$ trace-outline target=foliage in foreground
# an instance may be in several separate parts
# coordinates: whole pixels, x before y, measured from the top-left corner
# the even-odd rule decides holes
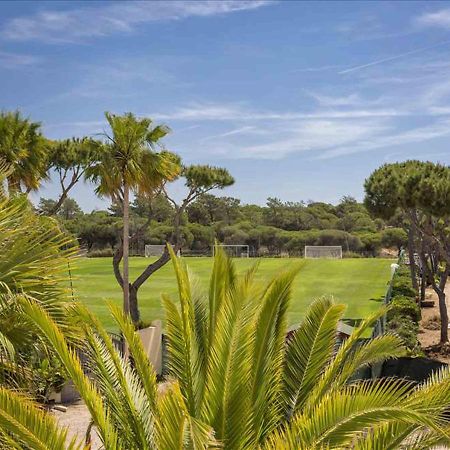
[[[75,311],[84,335],[83,345],[89,356],[94,381],[85,376],[74,349],[64,336],[64,332],[37,302],[27,299],[22,302],[23,310],[40,330],[43,338],[52,346],[85,401],[104,447],[108,449],[204,449],[208,448],[245,449],[267,448],[292,449],[354,448],[359,449],[429,448],[434,442],[445,441],[448,425],[445,410],[450,401],[450,376],[448,371],[439,372],[429,382],[415,388],[400,380],[354,381],[354,375],[360,368],[403,353],[401,342],[395,335],[385,335],[361,344],[359,339],[384,310],[369,318],[336,350],[336,328],[345,308],[329,299],[319,299],[311,305],[302,324],[289,342],[285,341],[287,313],[292,281],[298,269],[277,275],[262,291],[253,286],[254,267],[242,276],[236,276],[233,263],[219,252],[215,260],[208,294],[201,293],[182,261],[172,256],[178,280],[180,308],[171,299],[163,297],[167,315],[171,379],[163,391],[158,391],[155,375],[132,324],[119,309],[110,306],[111,312],[123,334],[131,357],[128,361],[122,359],[102,326],[85,308],[78,306]],[[1,388],[0,393],[0,442],[14,443],[14,448],[78,448],[75,443],[65,444],[66,432],[28,400],[14,392]]]
[[[69,325],[66,318],[67,311],[66,292],[62,282],[66,277],[68,261],[75,249],[73,241],[62,232],[55,220],[34,214],[30,204],[24,196],[8,197],[5,192],[0,197],[0,382],[4,384],[12,384],[27,388],[37,396],[45,396],[48,385],[62,380],[61,376],[55,376],[56,369],[52,364],[52,351],[36,339],[36,332],[31,322],[21,311],[19,305],[21,297],[34,298],[61,328],[67,330]],[[2,167],[0,171],[0,179],[9,173],[9,169]]]

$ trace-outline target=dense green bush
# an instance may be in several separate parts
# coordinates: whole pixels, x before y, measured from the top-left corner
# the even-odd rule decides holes
[[[405,318],[409,317],[413,321],[417,323],[421,320],[421,313],[420,308],[414,298],[402,296],[395,296],[390,303],[391,308],[388,313],[388,320],[393,319],[397,317]]]
[[[418,323],[421,317],[420,307],[416,301],[417,294],[415,290],[412,286],[409,270],[405,264],[401,264],[394,275],[392,282],[391,302],[390,303],[391,308],[387,315],[387,329],[399,335],[404,341],[405,345],[411,354],[418,354],[420,351],[420,345],[417,338],[419,327]]]
[[[87,253],[87,257],[93,258],[100,257],[112,257],[114,252],[113,249],[109,248],[103,248],[105,249],[101,249],[93,250]]]
[[[420,346],[417,337],[419,329],[419,325],[409,317],[397,316],[388,321],[387,330],[396,333],[403,341],[405,346],[409,351],[411,353],[416,353],[420,350]]]
[[[412,286],[411,280],[409,276],[408,277],[400,276],[395,276],[393,280],[392,287],[392,297],[400,296],[409,297],[415,299],[417,294],[415,290]]]

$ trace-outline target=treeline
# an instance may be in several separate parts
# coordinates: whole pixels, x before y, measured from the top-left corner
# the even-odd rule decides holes
[[[382,219],[373,219],[363,204],[348,196],[344,197],[337,205],[320,202],[284,202],[276,198],[269,198],[265,206],[242,204],[239,199],[231,197],[220,197],[204,193],[187,207],[180,220],[183,254],[210,254],[214,240],[226,244],[249,245],[251,255],[260,256],[278,255],[303,256],[304,245],[340,245],[348,256],[378,256],[382,248],[398,249],[407,244],[407,235],[397,218],[385,223]],[[119,244],[122,225],[121,209],[113,206],[107,210],[84,213],[73,199],[68,198],[63,203],[57,215],[65,228],[74,235],[91,256],[110,256]],[[130,228],[131,234],[144,227],[138,238],[131,243],[130,254],[143,255],[145,244],[162,244],[169,241],[174,232],[175,208],[164,194],[160,194],[151,199],[137,197],[130,206]],[[51,215],[55,208],[55,200],[41,199],[38,208],[41,213]]]

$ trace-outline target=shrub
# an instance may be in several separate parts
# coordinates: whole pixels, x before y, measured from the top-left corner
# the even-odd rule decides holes
[[[101,249],[93,250],[87,253],[87,257],[93,258],[100,257],[112,257],[113,255],[113,250],[110,248],[103,248],[105,249]]]
[[[343,252],[342,257],[345,258],[364,258],[364,255],[360,253],[349,251],[347,252]]]
[[[413,321],[416,323],[420,322],[421,314],[420,308],[415,301],[416,300],[409,297],[401,296],[397,296],[392,299],[390,304],[391,308],[388,313],[388,320],[398,317],[405,318],[409,317]]]
[[[415,290],[411,284],[411,280],[409,277],[399,276],[395,276],[392,285],[392,297],[399,296],[409,297],[415,299],[417,295]]]
[[[441,320],[439,315],[433,315],[427,320],[423,323],[423,327],[426,329],[431,330],[440,330],[441,324]]]
[[[397,270],[392,281],[392,299],[390,303],[391,308],[387,315],[387,326],[388,330],[396,333],[401,337],[410,354],[416,355],[420,353],[420,345],[417,338],[419,327],[418,323],[421,317],[420,307],[416,302],[416,296],[417,294],[412,285],[408,267],[402,264]]]
[[[402,339],[405,346],[410,352],[417,352],[420,348],[420,346],[417,337],[419,329],[419,325],[408,317],[397,316],[388,321],[388,330],[396,334]]]

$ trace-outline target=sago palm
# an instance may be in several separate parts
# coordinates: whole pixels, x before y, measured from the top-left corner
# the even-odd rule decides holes
[[[255,268],[238,277],[231,261],[219,251],[215,259],[208,293],[204,295],[181,261],[172,255],[179,286],[180,305],[165,297],[171,378],[163,392],[158,392],[155,374],[142,346],[140,339],[127,315],[115,306],[110,308],[128,346],[130,359],[124,361],[101,324],[84,308],[78,305],[73,311],[83,331],[83,348],[88,354],[92,380],[85,375],[71,343],[64,337],[64,332],[37,302],[27,299],[22,302],[23,310],[41,331],[42,338],[53,347],[84,400],[105,449],[202,449],[218,447],[228,449],[341,449],[345,448],[366,449],[428,448],[438,441],[448,442],[446,409],[450,402],[450,379],[448,371],[441,371],[423,385],[413,388],[403,381],[387,380],[362,381],[355,379],[355,373],[362,367],[402,353],[401,343],[396,336],[386,335],[367,342],[359,342],[363,334],[383,311],[368,318],[337,350],[336,345],[337,324],[345,308],[327,299],[316,300],[308,310],[300,327],[287,343],[285,338],[287,314],[292,281],[298,269],[279,274],[263,288],[253,282]],[[63,444],[65,430],[59,430],[49,416],[44,419],[41,412],[28,401],[3,388],[0,392],[0,431],[5,442],[15,442],[15,448],[73,448]]]
[[[121,116],[104,113],[111,129],[111,133],[105,133],[106,141],[103,152],[101,153],[99,162],[88,168],[86,172],[87,177],[99,185],[95,191],[102,196],[108,196],[116,203],[122,206],[123,212],[123,281],[124,309],[128,314],[130,310],[129,297],[129,264],[128,260],[129,248],[129,207],[130,191],[146,195],[150,194],[165,181],[173,179],[180,171],[176,159],[173,155],[165,151],[159,152],[153,151],[160,141],[170,130],[164,126],[153,126],[151,120],[146,118],[139,119],[130,113]]]
[[[27,383],[29,379],[30,369],[27,365],[31,358],[36,358],[36,351],[48,353],[45,347],[37,348],[35,332],[30,321],[22,314],[19,304],[22,297],[29,297],[39,301],[42,306],[62,328],[68,330],[69,324],[66,318],[68,294],[66,287],[68,262],[76,250],[73,241],[62,232],[54,220],[36,215],[27,199],[23,196],[8,197],[5,191],[0,196],[0,372],[1,383],[19,381]],[[0,181],[6,178],[11,171],[6,165],[0,168]]]
[[[450,381],[448,370],[438,374],[429,384],[414,390],[403,380],[356,380],[358,371],[372,364],[404,354],[400,338],[389,334],[367,341],[361,340],[365,333],[385,311],[381,310],[366,319],[337,350],[336,345],[337,326],[346,308],[326,298],[315,301],[309,308],[302,323],[290,340],[286,342],[287,316],[292,281],[299,268],[278,275],[259,293],[253,282],[254,268],[241,277],[237,276],[231,261],[220,251],[215,259],[208,295],[203,295],[182,262],[173,258],[179,289],[180,309],[170,298],[164,297],[167,320],[170,372],[178,380],[190,414],[213,427],[217,439],[228,449],[281,448],[285,449],[348,448],[366,441],[376,442],[386,427],[390,427],[390,438],[397,443],[405,442],[419,428],[428,439],[446,436],[438,430],[448,422],[444,410],[450,403]]]

